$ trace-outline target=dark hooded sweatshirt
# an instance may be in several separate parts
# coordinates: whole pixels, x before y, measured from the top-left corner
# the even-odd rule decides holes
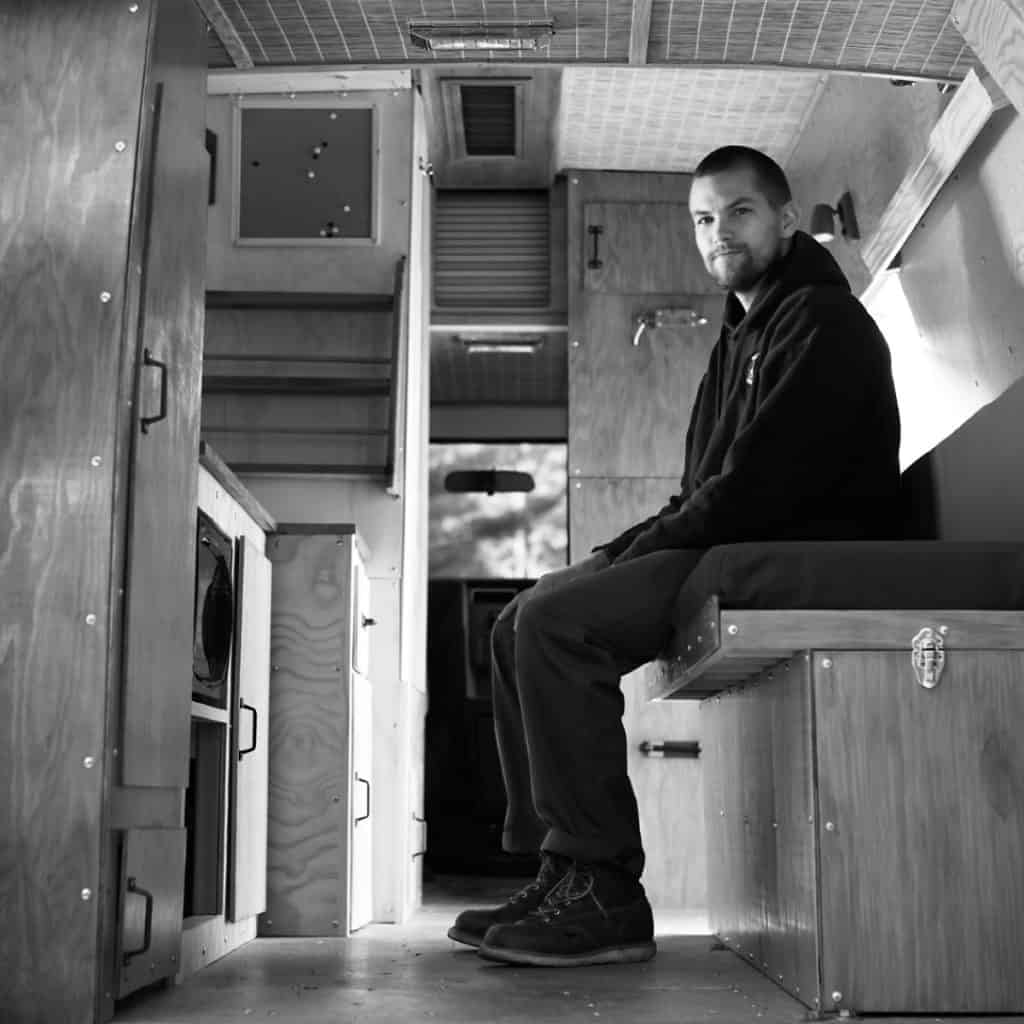
[[[722,330],[699,388],[687,434],[681,490],[655,516],[635,525],[602,548],[613,561],[625,561],[660,549],[709,547],[716,544],[754,540],[887,538],[898,536],[899,419],[887,344],[874,322],[856,298],[831,254],[808,235],[798,231],[786,256],[767,272],[748,312],[732,292],[727,297]]]

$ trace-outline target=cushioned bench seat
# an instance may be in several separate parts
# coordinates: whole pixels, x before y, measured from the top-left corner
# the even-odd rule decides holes
[[[647,676],[652,698],[699,697],[710,924],[725,944],[815,1011],[878,1013],[1022,1013],[1024,1004],[1024,743],[1024,548],[1014,544],[854,543],[740,544],[711,549],[681,590],[673,645]]]
[[[700,699],[790,656],[794,651],[822,646],[904,648],[917,630],[907,631],[913,623],[924,626],[940,618],[949,631],[961,619],[955,615],[934,616],[935,611],[1008,611],[1024,609],[1024,546],[1011,544],[917,541],[745,543],[710,548],[680,592],[674,617],[678,624],[671,643],[648,679],[649,699]],[[999,635],[1008,632],[1003,641],[1016,643],[1020,616],[988,615],[985,645],[1002,646]],[[786,615],[787,611],[817,614]],[[771,614],[745,615],[756,610]]]

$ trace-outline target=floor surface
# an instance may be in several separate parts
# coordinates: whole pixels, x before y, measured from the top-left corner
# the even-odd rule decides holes
[[[647,964],[564,969],[522,968],[484,962],[472,950],[449,940],[445,933],[456,913],[469,905],[490,905],[495,894],[513,891],[519,883],[505,879],[443,879],[426,889],[424,907],[408,925],[371,925],[347,939],[257,939],[202,971],[183,985],[143,995],[119,1009],[114,1024],[247,1024],[271,1019],[289,1024],[395,1024],[399,1022],[434,1021],[455,1024],[692,1024],[699,1022],[785,1024],[813,1019],[806,1009],[729,951],[717,950],[700,917],[662,915],[658,922],[658,956]],[[918,1016],[913,1024],[941,1020],[932,1016]],[[984,1024],[1023,1019],[987,1017]],[[873,1018],[893,1024],[905,1018]],[[956,1024],[976,1019],[959,1017]]]

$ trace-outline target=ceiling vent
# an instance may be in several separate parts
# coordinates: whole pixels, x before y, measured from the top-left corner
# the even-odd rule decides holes
[[[476,85],[462,84],[460,88],[464,139],[466,157],[517,156],[516,89],[513,85],[498,84]]]
[[[442,79],[440,83],[448,137],[450,160],[523,159],[523,128],[524,90],[531,83],[529,78],[486,78],[451,77]]]

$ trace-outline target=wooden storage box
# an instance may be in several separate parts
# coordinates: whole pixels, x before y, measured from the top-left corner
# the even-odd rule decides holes
[[[673,656],[662,661],[650,696],[656,699],[702,694],[705,797],[709,859],[709,904],[713,929],[728,946],[814,1010],[874,1013],[1024,1012],[1024,767],[1024,612],[981,611],[727,611],[713,599],[676,639]],[[931,679],[923,672],[928,644],[914,667],[913,641],[924,627],[931,628]]]

